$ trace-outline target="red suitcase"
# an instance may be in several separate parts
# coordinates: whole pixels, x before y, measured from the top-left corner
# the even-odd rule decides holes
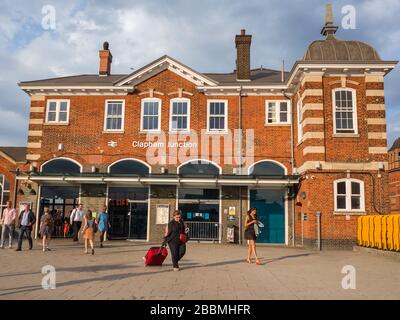
[[[148,251],[145,257],[145,265],[148,266],[157,266],[155,265],[161,266],[168,255],[168,251],[166,247],[164,246],[160,246],[162,247],[151,247]]]

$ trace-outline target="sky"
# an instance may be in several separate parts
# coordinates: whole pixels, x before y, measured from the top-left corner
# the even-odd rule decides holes
[[[325,1],[307,0],[117,0],[110,1],[86,0],[65,1],[38,0],[0,0],[0,146],[26,146],[29,114],[29,97],[17,87],[17,82],[80,74],[94,74],[98,72],[98,52],[104,41],[108,41],[113,55],[112,73],[128,73],[163,55],[167,54],[200,72],[232,72],[235,64],[235,54],[234,36],[244,29],[253,36],[251,48],[251,63],[253,68],[262,67],[280,69],[283,59],[288,72],[296,60],[301,59],[309,43],[322,38],[320,31],[324,22]],[[335,22],[340,28],[336,34],[339,39],[364,41],[373,46],[384,60],[400,60],[400,54],[400,0],[371,0],[361,1],[332,1]],[[385,91],[388,138],[389,147],[400,134],[400,65],[385,77]],[[340,27],[347,15],[341,11],[346,4],[355,7],[355,29],[346,29]],[[54,20],[48,20],[48,8],[55,11]]]

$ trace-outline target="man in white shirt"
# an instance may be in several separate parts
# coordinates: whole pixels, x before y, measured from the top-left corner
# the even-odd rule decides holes
[[[84,218],[83,205],[79,203],[78,207],[73,210],[70,217],[70,222],[72,226],[73,230],[73,241],[76,242],[78,241],[78,234],[82,224],[83,216]]]
[[[6,233],[8,230],[9,240],[9,244],[8,248],[12,247],[13,234],[14,230],[16,215],[16,210],[12,207],[12,203],[11,201],[7,201],[6,205],[8,206],[4,209],[1,221],[2,223],[2,230],[1,235],[0,248],[4,248],[5,239]]]

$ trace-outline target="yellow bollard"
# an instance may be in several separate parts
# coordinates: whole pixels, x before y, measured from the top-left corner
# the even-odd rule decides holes
[[[369,221],[368,216],[364,216],[363,218],[362,216],[362,245],[366,247],[368,246],[369,232]]]
[[[387,221],[388,215],[384,215],[382,218],[382,226],[381,224],[382,230],[382,248],[383,250],[387,250]]]
[[[387,246],[388,250],[393,250],[394,248],[394,217],[393,215],[389,215],[387,219]]]
[[[393,215],[393,249],[397,251],[400,251],[400,215]]]
[[[374,220],[375,216],[374,215],[370,215],[372,216],[369,216],[369,242],[368,246],[372,248],[372,246],[373,248],[375,243],[374,240]]]
[[[382,249],[382,233],[381,222],[382,218],[380,215],[376,215],[373,219],[374,219],[374,247],[380,249]]]
[[[363,219],[362,218],[364,217],[360,216],[359,216],[357,220],[358,221],[357,238],[357,243],[360,247],[361,246],[363,245],[362,236]]]

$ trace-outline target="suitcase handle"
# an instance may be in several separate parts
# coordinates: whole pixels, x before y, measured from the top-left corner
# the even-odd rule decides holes
[[[159,250],[158,255],[160,255],[163,248],[165,248],[167,245],[167,240],[164,240],[161,245]]]

